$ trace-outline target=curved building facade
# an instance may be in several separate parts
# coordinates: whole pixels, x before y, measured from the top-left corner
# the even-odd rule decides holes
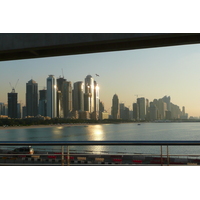
[[[94,80],[91,75],[87,75],[89,76],[86,76],[85,81],[85,87],[84,102],[84,109],[85,111],[89,111],[89,113],[93,112],[94,110]]]

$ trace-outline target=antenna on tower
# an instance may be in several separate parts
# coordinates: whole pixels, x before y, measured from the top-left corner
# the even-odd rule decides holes
[[[63,68],[62,69],[62,73],[64,79],[64,77]]]

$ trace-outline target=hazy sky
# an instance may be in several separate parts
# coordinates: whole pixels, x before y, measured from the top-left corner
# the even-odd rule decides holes
[[[105,108],[109,113],[114,93],[118,95],[120,102],[124,102],[126,106],[132,108],[132,103],[136,102],[136,94],[139,97],[144,97],[150,100],[161,98],[166,95],[171,97],[171,102],[177,105],[182,109],[182,106],[185,106],[186,112],[191,116],[200,116],[200,94],[199,90],[200,82],[200,45],[186,45],[170,47],[154,48],[135,50],[89,54],[33,59],[0,62],[0,67],[1,71],[0,76],[0,102],[7,102],[7,93],[12,91],[9,82],[14,86],[19,78],[16,90],[19,96],[17,101],[25,103],[26,83],[32,78],[39,84],[39,90],[46,86],[46,79],[51,73],[57,78],[61,75],[63,70],[65,78],[73,83],[77,81],[83,81],[88,74],[92,75],[100,86],[100,100],[104,102]],[[95,76],[96,72],[100,77]]]

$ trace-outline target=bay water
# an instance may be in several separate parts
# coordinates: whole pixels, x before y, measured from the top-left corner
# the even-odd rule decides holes
[[[108,124],[94,125],[82,125],[64,126],[60,125],[52,126],[48,126],[44,128],[6,129],[0,130],[0,140],[3,141],[91,141],[130,140],[146,140],[144,141],[159,140],[165,141],[168,140],[178,140],[176,141],[185,140],[200,140],[200,123],[191,123],[142,123],[139,125],[136,123]],[[70,150],[88,151],[96,153],[106,153],[108,152],[113,153],[117,152],[145,154],[153,153],[154,154],[160,154],[160,146],[82,146],[80,147],[70,146]],[[200,146],[169,146],[169,154],[200,154]],[[38,147],[34,146],[34,149],[43,149],[48,150],[52,149],[55,151],[60,151],[61,147],[50,147],[40,146]],[[163,146],[163,153],[166,153],[166,147]]]

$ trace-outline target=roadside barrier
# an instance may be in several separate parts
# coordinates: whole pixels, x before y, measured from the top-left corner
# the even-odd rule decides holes
[[[109,157],[114,158],[122,158],[124,156],[122,155],[112,155]]]
[[[86,159],[86,157],[77,157],[77,160],[80,161],[85,161]]]
[[[192,166],[197,165],[197,163],[187,163],[187,165],[191,165]]]
[[[69,160],[74,160],[74,157],[72,156],[69,157],[71,159]],[[65,158],[66,159],[68,159],[68,157],[67,155]]]
[[[111,160],[115,163],[121,163],[122,161],[122,159],[115,158]]]
[[[49,155],[48,158],[51,159],[56,159],[56,156]]]
[[[142,164],[142,160],[132,160],[133,163],[138,164]]]
[[[94,159],[96,160],[94,161],[99,162],[104,162],[104,158],[98,158],[100,157]]]

